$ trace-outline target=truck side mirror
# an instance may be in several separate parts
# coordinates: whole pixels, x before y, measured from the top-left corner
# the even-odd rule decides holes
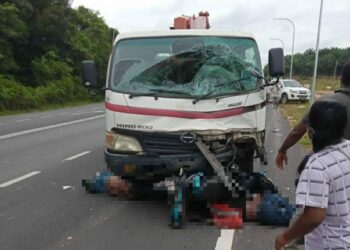
[[[85,87],[90,88],[97,88],[97,78],[95,62],[90,60],[86,60],[82,62],[82,63],[83,83]]]
[[[274,48],[269,50],[268,65],[269,63],[269,75],[272,77],[279,77],[284,75],[284,60],[283,49],[281,48]]]

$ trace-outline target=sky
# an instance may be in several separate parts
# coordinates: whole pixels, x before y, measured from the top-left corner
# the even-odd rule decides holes
[[[288,21],[276,20],[272,18],[289,18],[295,25],[294,53],[316,48],[317,33],[321,0],[201,0],[77,0],[73,0],[72,7],[75,8],[81,5],[99,12],[109,26],[117,29],[121,33],[133,31],[160,30],[168,30],[173,24],[173,18],[178,16],[198,14],[201,10],[210,12],[209,21],[212,29],[221,30],[242,31],[252,33],[258,43],[263,63],[267,63],[268,52],[270,48],[283,46],[280,41],[270,39],[280,39],[284,44],[285,54],[292,54],[293,27]],[[350,0],[324,0],[320,38],[320,48],[341,47],[350,47]]]

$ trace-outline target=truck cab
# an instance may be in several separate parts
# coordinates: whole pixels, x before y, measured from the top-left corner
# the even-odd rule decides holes
[[[118,35],[114,43],[113,50],[110,57],[105,90],[106,129],[106,141],[105,158],[108,168],[117,175],[129,179],[157,181],[180,172],[211,171],[206,160],[194,143],[199,138],[203,141],[223,166],[228,168],[237,167],[241,171],[253,171],[253,157],[264,159],[264,149],[266,110],[266,96],[260,56],[257,44],[252,35],[246,33],[191,29],[182,29],[159,32],[150,32],[128,33]],[[95,78],[93,62],[87,61],[84,67],[84,85],[94,85]],[[272,66],[282,70],[283,65],[278,65],[275,60]],[[277,70],[270,68],[270,72],[282,72]]]

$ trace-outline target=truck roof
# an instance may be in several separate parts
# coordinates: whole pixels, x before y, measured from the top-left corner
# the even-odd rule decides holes
[[[209,36],[230,37],[240,37],[251,38],[255,40],[252,34],[243,32],[228,31],[224,31],[199,29],[176,29],[178,30],[158,31],[136,32],[122,33],[117,35],[116,41],[119,40],[129,38],[155,37],[159,37],[180,36]]]

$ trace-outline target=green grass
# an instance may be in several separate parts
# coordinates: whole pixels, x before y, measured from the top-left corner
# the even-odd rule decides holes
[[[19,110],[12,110],[0,111],[0,116],[4,116],[20,114],[28,113],[32,112],[36,112],[52,110],[65,108],[69,108],[82,106],[95,103],[99,103],[97,102],[90,101],[86,100],[83,100],[85,101],[68,102],[70,103],[60,104],[53,104],[47,105],[44,107],[37,108],[33,109]]]
[[[309,103],[288,103],[286,104],[278,106],[281,108],[282,112],[285,116],[289,122],[292,128],[293,127],[301,120],[304,114],[307,110],[309,105],[307,104]]]
[[[334,79],[333,77],[329,77],[321,76],[316,78],[316,83],[315,87],[316,91],[332,91],[340,88],[340,80],[338,79]],[[297,76],[294,78],[300,82],[300,83],[309,88],[311,88],[312,78],[313,77],[303,77]]]
[[[288,103],[283,105],[279,105],[280,108],[283,114],[286,118],[291,128],[295,127],[303,117],[309,106],[309,104],[307,103]],[[299,143],[307,150],[310,150],[312,146],[310,141],[307,135],[306,134],[300,139]]]

